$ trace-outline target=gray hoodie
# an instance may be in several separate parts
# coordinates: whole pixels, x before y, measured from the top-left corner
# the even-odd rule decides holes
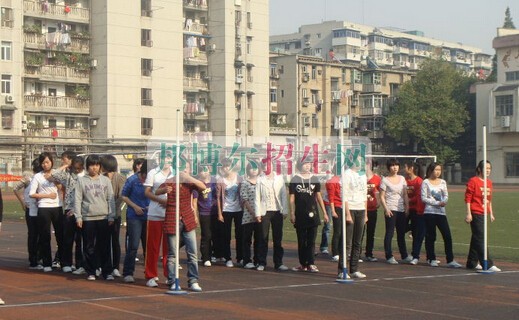
[[[115,215],[115,205],[113,191],[111,183],[107,177],[100,175],[94,178],[88,175],[86,175],[77,180],[77,184],[75,190],[75,194],[74,213],[77,221],[91,221],[107,219],[110,221],[114,221]]]

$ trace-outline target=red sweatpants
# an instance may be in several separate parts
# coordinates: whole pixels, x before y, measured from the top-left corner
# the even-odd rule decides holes
[[[145,279],[147,280],[158,276],[158,266],[157,262],[159,258],[161,243],[162,241],[162,259],[163,273],[167,280],[168,275],[167,264],[167,258],[168,250],[167,239],[163,232],[164,221],[152,221],[148,220],[147,225],[147,239],[146,244],[145,267]]]

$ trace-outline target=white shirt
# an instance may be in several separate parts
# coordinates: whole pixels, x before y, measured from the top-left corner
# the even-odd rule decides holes
[[[158,166],[157,168],[150,170],[147,175],[146,179],[143,185],[146,187],[151,187],[151,192],[154,194],[161,184],[163,184],[168,178],[172,177],[171,171],[168,172],[170,173],[166,176],[162,170]],[[164,220],[165,216],[165,207],[162,206],[157,202],[150,200],[148,211],[148,220],[156,221],[160,221]],[[167,199],[167,194],[157,196],[162,199]]]
[[[53,199],[47,198],[38,199],[38,208],[52,208],[61,207],[62,203],[61,199],[59,195],[58,189],[55,183],[49,181],[44,177],[43,172],[40,172],[35,175],[31,181],[29,195],[40,194],[48,194],[55,193],[57,198]]]
[[[367,196],[367,178],[365,174],[361,175],[356,171],[349,169],[344,172],[345,182],[345,190],[346,200],[348,203],[348,208],[351,210],[366,210]]]

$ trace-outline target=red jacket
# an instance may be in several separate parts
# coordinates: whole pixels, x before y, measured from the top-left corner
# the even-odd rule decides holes
[[[380,184],[382,179],[379,175],[375,174],[368,180],[367,185],[367,194],[368,192],[367,209],[369,211],[373,211],[377,210],[377,206],[378,206],[376,194],[379,193]]]
[[[340,176],[334,176],[328,180],[325,185],[328,195],[328,199],[331,206],[332,202],[336,208],[342,208],[341,187]]]
[[[418,214],[422,215],[424,212],[425,206],[421,199],[421,187],[423,179],[417,176],[415,179],[411,180],[406,179],[407,186],[407,190],[409,201],[409,210],[414,210]]]
[[[472,214],[484,215],[483,198],[484,181],[477,176],[473,177],[467,182],[465,194],[465,203],[470,203],[470,209]],[[487,179],[487,212],[490,213],[490,204],[492,200],[492,181],[489,179]]]
[[[188,232],[196,228],[197,226],[195,215],[192,205],[192,193],[196,188],[195,184],[185,183],[180,183],[180,189],[179,200],[180,218],[184,225],[184,231]],[[173,235],[175,234],[176,222],[176,183],[172,181],[173,190],[167,194],[167,201],[164,224],[164,231],[166,234]],[[167,183],[163,183],[160,187],[161,188],[165,187]],[[174,179],[168,179],[168,183]]]

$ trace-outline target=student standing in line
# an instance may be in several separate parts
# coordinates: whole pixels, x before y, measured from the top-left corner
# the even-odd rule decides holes
[[[375,232],[376,228],[378,209],[380,201],[379,194],[381,180],[380,176],[372,171],[372,167],[377,167],[376,163],[372,162],[368,162],[366,166],[367,167],[366,176],[368,180],[367,183],[367,210],[368,220],[366,224],[365,231],[366,237],[365,256],[365,260],[371,262],[377,262],[378,260],[373,254]]]
[[[130,178],[133,174],[137,174],[141,172],[141,168],[145,162],[147,162],[145,158],[138,158],[133,161],[132,168],[133,172],[134,173],[127,177]],[[145,256],[146,242],[146,232],[144,231],[141,238],[141,243],[143,251],[143,256]],[[128,229],[126,229],[125,240],[125,252],[128,252],[128,241],[129,236],[128,233]],[[135,260],[137,262],[140,260],[136,257]]]
[[[298,254],[300,266],[292,268],[293,271],[301,271],[320,272],[314,262],[315,242],[320,221],[319,208],[325,214],[325,208],[320,191],[320,183],[317,177],[313,176],[311,172],[312,163],[304,160],[299,160],[297,166],[299,173],[292,178],[289,185],[291,222],[295,225],[298,242]],[[324,214],[324,221],[328,223],[328,216]]]
[[[39,172],[40,165],[38,159],[34,159],[32,163],[32,172],[24,172],[22,180],[15,185],[13,189],[15,195],[19,201],[25,213],[25,216],[28,233],[27,243],[29,263],[29,269],[38,270],[44,269],[42,265],[38,263],[39,248],[38,243],[39,239],[38,220],[37,216],[38,210],[37,200],[29,196],[31,180],[35,174]]]
[[[334,175],[328,174],[324,179],[324,180],[321,184],[321,193],[326,210],[326,214],[328,215],[329,223],[323,223],[321,234],[321,240],[319,248],[320,248],[320,253],[324,255],[328,255],[330,253],[328,249],[329,245],[331,244],[330,237],[332,225],[332,219],[333,219],[327,190],[326,187],[326,182]],[[332,247],[332,261],[338,261],[338,254],[334,254],[333,255],[334,251]]]
[[[259,265],[258,256],[258,244],[261,233],[261,225],[257,222],[255,214],[255,203],[257,183],[259,172],[258,164],[254,162],[254,164],[248,163],[246,167],[246,179],[243,180],[240,185],[240,197],[243,209],[242,226],[243,230],[242,243],[243,253],[242,251],[243,265],[244,269],[252,269],[256,268],[259,271],[263,271],[265,267],[265,263]],[[254,242],[254,259],[251,259],[251,246]]]
[[[421,177],[420,166],[418,163],[412,161],[405,163],[405,172],[407,176],[406,182],[407,184],[407,192],[409,200],[409,216],[413,241],[412,242],[412,252],[413,260],[410,261],[410,264],[415,265],[418,263],[421,249],[425,234],[424,205],[421,199],[421,188],[423,180]]]
[[[428,178],[423,181],[421,189],[421,198],[425,205],[424,214],[426,230],[425,244],[427,259],[431,267],[438,267],[435,252],[436,228],[438,228],[443,238],[447,263],[447,267],[458,268],[462,266],[454,260],[452,245],[452,239],[445,208],[448,201],[448,193],[446,181],[441,179],[442,169],[442,165],[434,161],[428,166],[426,176]]]
[[[331,216],[333,220],[333,233],[331,245],[332,249],[332,261],[338,262],[340,259],[340,255],[342,239],[342,217],[343,213],[342,202],[342,185],[341,176],[336,171],[336,165],[333,165],[332,171],[335,175],[328,180],[325,185]],[[345,202],[346,207],[345,212],[347,225],[352,223],[351,215],[349,211],[347,202]],[[350,249],[347,245],[347,251]],[[342,265],[340,268],[342,273]]]
[[[75,194],[74,212],[76,219],[78,228],[82,230],[83,241],[84,267],[88,275],[87,280],[91,281],[96,280],[96,270],[98,262],[101,264],[102,274],[105,280],[114,280],[112,273],[112,266],[110,254],[110,225],[114,223],[115,215],[115,204],[111,182],[108,178],[100,174],[101,158],[97,155],[89,155],[86,160],[86,165],[87,175],[78,179]]]
[[[128,178],[122,190],[121,195],[122,200],[127,204],[127,217],[126,215],[128,241],[126,253],[123,264],[123,276],[124,282],[129,283],[135,282],[134,275],[137,251],[139,246],[139,242],[146,238],[147,214],[150,201],[145,195],[145,189],[144,184],[147,174],[147,163],[143,162],[139,169],[141,170]],[[145,248],[145,240],[144,245]]]
[[[472,235],[466,265],[466,269],[472,269],[481,270],[484,259],[484,219],[486,219],[484,212],[484,170],[486,170],[487,182],[487,214],[489,214],[491,222],[495,221],[492,205],[492,196],[493,186],[492,182],[488,177],[490,176],[492,167],[490,162],[480,161],[476,168],[476,175],[467,182],[465,194],[466,212],[465,222],[470,224]],[[489,271],[498,272],[502,270],[495,265],[487,250],[487,266]]]
[[[226,267],[234,267],[231,257],[231,246],[232,224],[234,220],[234,226],[236,253],[236,260],[239,266],[243,263],[242,258],[243,249],[242,244],[243,229],[242,224],[243,210],[241,206],[239,185],[243,179],[237,175],[235,168],[231,168],[232,163],[230,159],[222,159],[221,176],[218,181],[217,190],[218,218],[220,222],[220,227],[223,227],[223,235],[221,252],[226,261]]]
[[[389,174],[382,179],[380,187],[380,198],[385,214],[385,223],[386,227],[384,241],[384,246],[386,262],[394,265],[398,264],[397,260],[394,258],[392,250],[392,240],[395,228],[397,233],[397,241],[401,257],[404,263],[408,263],[412,261],[412,256],[408,255],[405,238],[409,205],[406,187],[406,182],[404,177],[398,174],[400,167],[399,162],[395,159],[389,159],[386,164]]]
[[[279,271],[287,271],[288,267],[283,264],[284,249],[282,245],[284,219],[287,217],[289,211],[287,193],[284,179],[282,175],[278,175],[272,168],[267,175],[267,163],[262,162],[262,172],[258,178],[255,196],[255,217],[257,222],[260,223],[260,228],[258,240],[258,264],[265,266],[267,265],[267,260],[269,237],[269,231],[272,227],[273,249],[273,256],[274,268]]]
[[[205,184],[206,188],[204,191],[198,193],[196,198],[197,204],[198,215],[201,233],[200,248],[203,264],[206,267],[211,267],[211,254],[213,253],[214,245],[214,237],[216,234],[216,229],[218,221],[216,194],[216,178],[211,175],[207,167],[199,165],[198,170],[198,179]]]
[[[43,261],[43,272],[52,272],[51,230],[51,223],[54,229],[59,253],[63,248],[63,230],[62,225],[63,221],[62,202],[59,196],[60,191],[57,186],[52,177],[53,169],[53,158],[51,154],[47,152],[43,152],[38,159],[41,171],[35,175],[31,181],[29,195],[38,201],[38,214],[39,246]],[[57,256],[62,257],[61,252]]]

